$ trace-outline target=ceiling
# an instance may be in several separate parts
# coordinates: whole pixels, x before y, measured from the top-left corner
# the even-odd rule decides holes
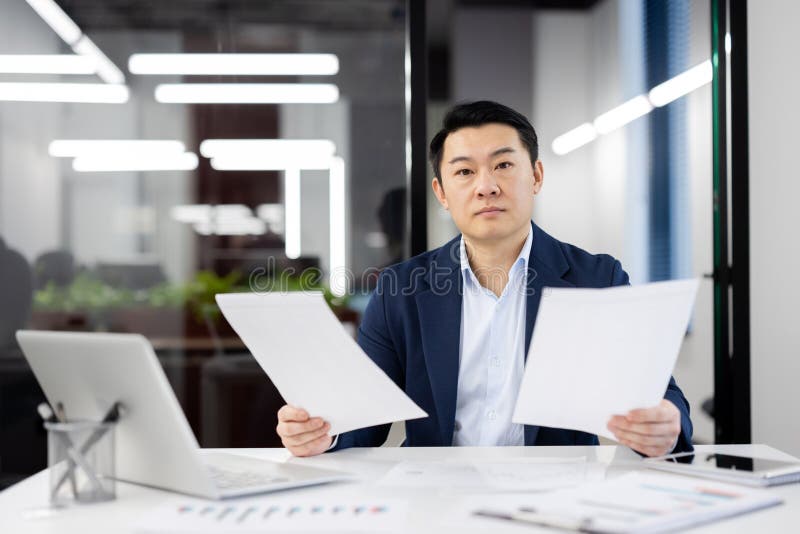
[[[57,0],[58,4],[85,30],[126,29],[157,29],[208,30],[246,24],[287,24],[339,30],[382,30],[404,28],[406,0]],[[454,7],[555,9],[580,10],[593,8],[600,0],[427,0],[428,24],[433,27],[445,26]]]
[[[403,28],[405,19],[405,0],[163,0],[56,0],[66,13],[85,31],[105,29],[159,29],[206,30],[243,24],[287,24],[343,30],[347,29],[358,30]]]

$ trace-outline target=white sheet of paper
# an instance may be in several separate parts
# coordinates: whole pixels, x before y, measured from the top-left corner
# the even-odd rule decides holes
[[[614,439],[606,427],[610,416],[657,405],[663,397],[688,325],[699,281],[692,279],[598,289],[546,288],[542,296],[528,354],[525,371],[512,420],[516,423],[579,430]]]
[[[228,321],[288,403],[305,409],[311,416],[321,417],[331,424],[330,434],[334,435],[360,428],[427,416],[364,352],[346,331],[325,302],[320,292],[293,292],[216,294],[217,303]]]
[[[472,461],[461,460],[411,461],[400,462],[383,476],[377,483],[380,486],[410,488],[426,488],[437,487],[455,492],[464,491],[485,491],[489,489],[508,492],[525,491],[539,491],[573,486],[590,481],[602,480],[605,475],[605,465],[601,463],[587,463],[585,457],[566,458],[562,457],[536,457],[507,460],[494,460]]]

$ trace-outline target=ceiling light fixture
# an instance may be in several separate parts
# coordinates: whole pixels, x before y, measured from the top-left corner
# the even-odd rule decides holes
[[[597,138],[598,133],[594,126],[590,123],[585,123],[563,134],[555,139],[552,144],[553,152],[558,155],[562,155],[572,151],[592,141]]]
[[[87,58],[79,55],[65,54],[40,55],[34,54],[6,54],[0,56],[0,73],[9,74],[95,74],[95,63]]]
[[[339,100],[339,91],[337,86],[332,84],[241,84],[231,83],[229,84],[162,84],[157,86],[155,90],[155,99],[162,103],[205,104],[264,104],[287,103],[333,103]]]
[[[153,155],[177,155],[185,152],[185,146],[183,142],[176,140],[82,140],[74,139],[72,140],[55,140],[50,143],[48,150],[49,155],[53,157],[112,157],[135,157]]]
[[[659,107],[663,106],[711,82],[713,75],[712,65],[709,59],[678,75],[655,87],[648,94],[649,100],[654,106]]]
[[[166,53],[164,54],[134,54],[129,57],[128,68],[131,73],[141,75],[333,75],[339,72],[339,61],[335,54],[285,53],[264,54],[260,53]]]
[[[76,54],[83,56],[93,63],[94,67],[93,73],[97,74],[102,80],[109,84],[121,84],[125,82],[125,77],[121,70],[112,62],[108,58],[58,5],[54,0],[26,0],[31,7]]]
[[[39,83],[17,82],[5,82],[0,84],[0,101],[37,102],[90,103],[98,103],[119,104],[127,102],[129,98],[129,90],[127,86],[123,85],[80,83]]]

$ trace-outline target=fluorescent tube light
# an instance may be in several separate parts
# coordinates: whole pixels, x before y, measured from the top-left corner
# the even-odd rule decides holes
[[[339,61],[335,54],[309,54],[303,53],[287,54],[231,53],[213,53],[209,54],[195,53],[134,54],[129,57],[128,68],[131,73],[143,75],[333,75],[339,72]]]
[[[304,140],[282,139],[208,139],[201,142],[200,147],[200,153],[205,157],[211,158],[230,157],[257,157],[272,158],[276,157],[287,158],[332,157],[336,149],[335,144],[329,140]]]
[[[155,90],[155,99],[162,103],[194,103],[227,104],[248,103],[255,104],[278,103],[332,103],[339,100],[339,91],[337,85],[329,84],[231,84],[166,84],[158,85]]]
[[[269,229],[274,233],[283,235],[285,228],[285,212],[283,204],[271,203],[257,206],[256,211],[258,218],[265,221]]]
[[[156,155],[178,155],[185,152],[185,145],[181,141],[173,140],[53,140],[49,146],[49,154],[54,157],[108,157],[113,154],[115,158],[129,156],[134,157]]]
[[[645,95],[640,95],[597,117],[593,123],[598,133],[605,134],[617,129],[634,120],[648,113],[654,108]]]
[[[53,0],[26,0],[31,7],[62,39],[67,45],[73,45],[79,40],[82,35],[80,28],[74,22]]]
[[[288,258],[295,259],[301,256],[301,201],[300,170],[296,168],[284,170],[284,194],[285,216],[285,253]]]
[[[329,283],[331,291],[335,296],[343,296],[346,292],[349,278],[346,269],[346,215],[347,211],[346,200],[346,190],[344,160],[340,157],[334,157],[330,169],[329,196],[330,238],[330,250]]]
[[[85,34],[79,41],[72,46],[73,51],[78,54],[87,58],[95,64],[95,71],[100,78],[107,83],[112,84],[121,84],[125,82],[125,77],[122,72]]]
[[[222,156],[212,158],[210,163],[212,168],[219,171],[271,171],[295,168],[306,170],[329,170],[331,163],[331,157],[305,157],[263,156],[258,154]]]
[[[263,221],[254,217],[249,217],[251,218],[231,221],[212,221],[196,223],[193,226],[196,232],[202,235],[260,235],[265,233],[267,224]]]
[[[129,98],[129,88],[123,85],[79,83],[37,83],[7,82],[0,84],[0,101],[86,103],[108,103],[119,104],[127,102]]]
[[[177,222],[186,223],[201,223],[210,221],[212,206],[208,204],[197,204],[195,205],[179,205],[173,206],[170,210],[170,217]]]
[[[215,220],[220,221],[230,221],[248,219],[253,218],[252,210],[248,207],[242,204],[220,204],[215,206],[211,217]]]
[[[649,93],[649,99],[652,104],[657,107],[663,106],[711,82],[713,75],[711,61],[707,60],[702,63],[678,75],[655,87]]]
[[[78,172],[144,172],[167,171],[190,171],[196,169],[198,165],[198,159],[195,153],[188,152],[180,154],[170,154],[140,155],[123,158],[117,155],[101,156],[83,156],[73,159],[73,169]]]
[[[585,123],[577,127],[556,138],[552,143],[552,149],[555,154],[560,155],[564,155],[592,141],[597,138],[598,133],[594,126],[590,123]]]
[[[63,54],[42,55],[32,54],[19,54],[9,55],[0,55],[0,73],[21,74],[95,74],[95,64],[87,58],[79,55]]]

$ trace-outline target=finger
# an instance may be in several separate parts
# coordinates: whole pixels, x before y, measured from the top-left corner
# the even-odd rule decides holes
[[[282,441],[286,447],[298,447],[306,444],[327,434],[330,429],[330,425],[326,422],[322,427],[313,431],[303,433],[291,436],[282,437]]]
[[[629,421],[625,415],[614,415],[609,418],[608,425],[614,425],[618,426],[624,424],[628,424]]]
[[[280,408],[278,412],[278,417],[279,421],[305,421],[309,419],[309,414],[303,409],[292,406],[287,404]]]
[[[673,419],[675,414],[669,410],[669,408],[663,405],[649,408],[631,410],[627,415],[627,419],[633,422],[644,423],[665,422]]]
[[[665,435],[664,436],[658,435],[645,435],[618,429],[614,434],[620,439],[635,443],[640,446],[648,447],[652,446],[665,447],[672,442],[672,437]]]
[[[657,456],[661,456],[669,452],[667,446],[649,445],[644,445],[644,444],[626,439],[620,439],[620,443],[640,453],[650,457]]]
[[[281,436],[294,436],[310,432],[317,430],[323,426],[325,422],[320,418],[313,418],[305,422],[283,421],[279,422],[276,428],[277,433]]]
[[[671,436],[678,430],[673,422],[657,423],[634,423],[623,420],[615,423],[609,423],[609,430],[613,431],[616,429],[643,435]]]
[[[304,457],[305,456],[312,456],[324,452],[330,445],[332,437],[326,434],[304,445],[298,447],[294,447],[289,450],[296,456]]]

